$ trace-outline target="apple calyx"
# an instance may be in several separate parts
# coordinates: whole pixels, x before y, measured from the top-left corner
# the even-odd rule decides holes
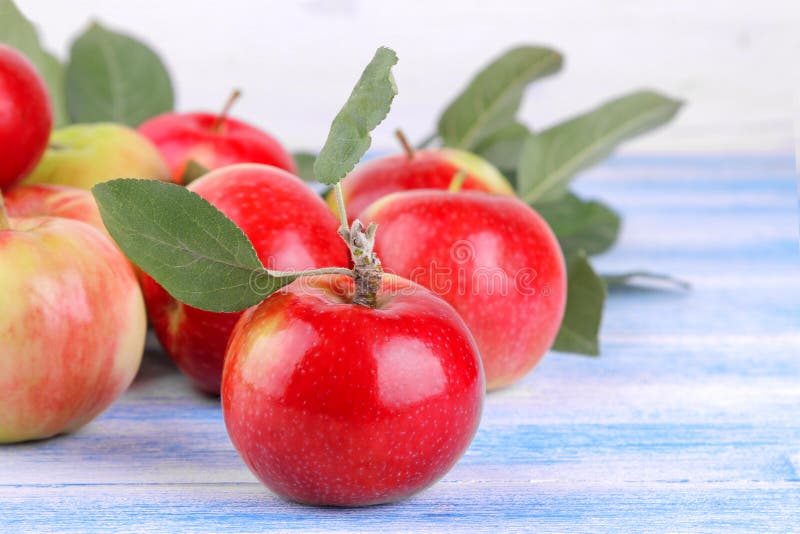
[[[401,129],[395,130],[395,135],[402,147],[406,155],[409,160],[414,158],[415,151],[405,135]]]
[[[221,130],[223,125],[231,109],[234,104],[240,97],[242,93],[240,89],[234,89],[227,100],[212,127],[212,130],[218,134]]]
[[[5,230],[10,230],[10,224],[6,210],[3,198],[2,192],[0,192],[0,231]]]

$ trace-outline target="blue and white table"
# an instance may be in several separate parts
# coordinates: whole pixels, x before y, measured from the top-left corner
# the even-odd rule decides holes
[[[646,269],[673,274],[694,284],[690,293],[628,289],[611,294],[603,327],[601,358],[551,354],[522,383],[488,397],[480,431],[468,453],[442,482],[405,503],[363,509],[317,509],[287,503],[273,496],[251,476],[227,438],[217,401],[197,394],[164,356],[150,349],[135,385],[111,410],[77,434],[42,442],[0,448],[0,531],[261,531],[265,530],[366,531],[450,530],[489,531],[800,531],[800,248],[798,244],[797,187],[793,158],[787,156],[665,157],[630,156],[613,160],[580,179],[580,192],[606,199],[626,216],[620,245],[597,262],[603,272]]]

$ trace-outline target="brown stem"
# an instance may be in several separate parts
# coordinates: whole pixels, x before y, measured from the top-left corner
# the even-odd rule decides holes
[[[339,233],[349,247],[354,266],[353,271],[355,286],[355,291],[352,303],[373,308],[377,307],[377,296],[380,286],[383,273],[380,260],[373,251],[375,236],[377,225],[371,223],[365,230],[360,220],[355,220],[350,228],[344,227],[340,228]]]
[[[10,230],[10,224],[4,203],[2,192],[0,192],[0,231],[5,230]]]
[[[414,149],[409,142],[402,130],[398,129],[394,132],[397,139],[398,139],[404,150],[408,159],[413,159],[415,153]]]
[[[227,100],[223,108],[217,117],[215,122],[212,128],[215,132],[219,132],[232,107],[241,95],[241,91],[235,88]]]

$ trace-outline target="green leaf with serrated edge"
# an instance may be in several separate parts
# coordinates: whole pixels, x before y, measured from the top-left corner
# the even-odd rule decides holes
[[[602,279],[597,275],[583,252],[578,252],[568,264],[568,285],[566,309],[562,324],[552,349],[556,351],[590,355],[595,356],[599,354],[599,333],[602,317],[603,307],[606,296],[606,286]]]
[[[631,272],[611,274],[605,274],[601,276],[610,290],[622,287],[634,287],[645,289],[662,289],[667,288],[678,289],[687,291],[691,289],[691,284],[683,280],[664,274],[647,271],[631,271]]]
[[[243,232],[227,217],[199,195],[175,184],[152,180],[130,179],[117,179],[96,185],[92,190],[106,228],[126,255],[180,301],[201,309],[218,312],[236,312],[259,303],[269,294],[292,281],[292,277],[273,277],[262,265],[251,243]]]
[[[308,152],[295,152],[293,155],[297,169],[297,175],[302,179],[308,181],[315,181],[314,170],[314,165],[316,158],[315,154]]]
[[[569,260],[580,250],[584,250],[588,256],[599,254],[609,249],[615,242],[618,236],[621,222],[620,217],[610,208],[601,202],[583,200],[572,193],[568,192],[566,196],[555,202],[536,204],[532,206],[548,223],[558,239],[565,257]]]
[[[181,184],[185,186],[191,183],[211,171],[206,167],[193,159],[190,159],[185,166],[181,178]]]
[[[51,102],[54,126],[66,125],[67,119],[64,95],[64,78],[63,69],[57,58],[42,48],[36,29],[33,25],[19,10],[12,0],[0,0],[0,42],[8,45],[18,50],[28,58],[42,77],[47,87]]]
[[[605,103],[594,110],[557,125],[528,138],[524,144],[518,171],[518,193],[526,202],[544,202],[558,199],[566,193],[567,185],[578,172],[606,158],[623,141],[656,128],[670,121],[681,107],[682,103],[651,91],[638,91]]]
[[[386,118],[398,89],[390,70],[398,61],[396,53],[389,48],[381,47],[376,52],[373,58],[365,69],[344,106],[334,119],[328,137],[313,166],[314,176],[319,182],[331,185],[338,182],[356,166],[371,144],[370,132]]]
[[[94,122],[111,121],[135,126],[156,115],[172,110],[174,102],[173,88],[168,71],[157,54],[143,43],[128,36],[111,31],[94,22],[72,45],[70,59],[66,73],[66,94],[68,111],[71,119],[76,122]]]
[[[445,146],[467,149],[472,149],[483,139],[512,122],[520,105],[526,87],[533,81],[558,71],[562,67],[563,57],[556,51],[542,47],[524,46],[510,50],[494,60],[476,75],[461,94],[451,103],[441,116],[438,123],[438,132]]]

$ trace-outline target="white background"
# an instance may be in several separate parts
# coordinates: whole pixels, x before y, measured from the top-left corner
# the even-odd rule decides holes
[[[518,42],[546,44],[560,49],[567,56],[564,72],[531,88],[522,115],[533,127],[545,126],[615,95],[639,87],[656,88],[688,102],[675,124],[627,146],[627,150],[670,152],[782,152],[791,151],[800,79],[800,0],[762,0],[754,3],[734,0],[613,1],[609,0],[489,1],[398,1],[337,0],[275,1],[215,0],[190,1],[146,0],[18,0],[21,10],[37,23],[47,45],[65,58],[71,40],[93,19],[142,38],[159,50],[172,72],[180,110],[217,110],[233,86],[243,88],[245,95],[233,113],[271,131],[292,148],[319,148],[327,132],[327,127],[377,45],[386,44],[396,49],[401,60],[395,72],[400,92],[391,115],[375,136],[376,147],[392,147],[391,129],[401,125],[414,140],[424,137],[433,127],[439,111],[483,63]]]

